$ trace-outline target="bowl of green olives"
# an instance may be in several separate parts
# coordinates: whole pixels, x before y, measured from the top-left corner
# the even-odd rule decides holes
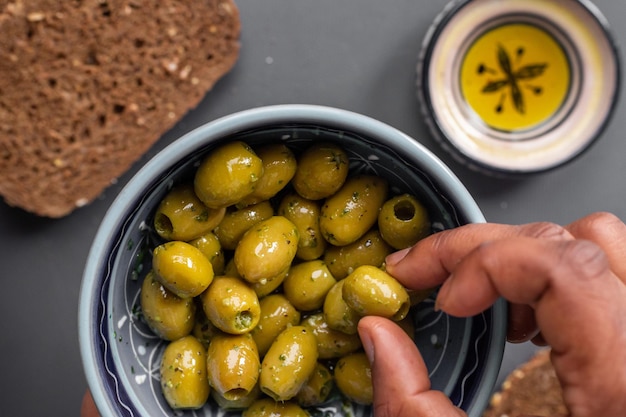
[[[432,383],[471,417],[479,417],[488,403],[500,367],[506,335],[506,304],[501,301],[476,317],[454,318],[434,309],[436,288],[421,292],[408,291],[384,270],[384,257],[432,233],[470,223],[484,222],[482,212],[458,178],[437,158],[414,139],[377,120],[345,110],[313,105],[278,105],[247,110],[212,121],[184,135],[152,158],[125,186],[104,216],[89,253],[80,293],[79,320],[80,351],[89,387],[102,416],[263,416],[267,415],[372,416],[372,390],[370,369],[355,326],[364,315],[380,315],[394,320],[412,337],[424,357]]]

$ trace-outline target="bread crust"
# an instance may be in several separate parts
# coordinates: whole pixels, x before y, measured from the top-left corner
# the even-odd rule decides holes
[[[8,2],[0,0],[0,32],[3,36],[0,54],[0,193],[8,204],[42,216],[59,218],[91,202],[122,174],[189,110],[195,108],[215,83],[235,65],[239,55],[240,17],[234,0],[63,0],[16,0]]]
[[[568,411],[564,404],[561,386],[551,362],[550,355],[550,349],[542,349],[535,356],[508,375],[502,385],[501,390],[493,395],[488,409],[482,417],[498,417],[543,416],[555,417],[568,415]]]

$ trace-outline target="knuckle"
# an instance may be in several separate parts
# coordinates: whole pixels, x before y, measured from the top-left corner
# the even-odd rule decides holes
[[[579,222],[579,229],[587,236],[592,239],[604,230],[624,230],[626,227],[619,217],[611,213],[605,212],[599,212],[588,215]]]
[[[563,249],[561,257],[561,262],[565,264],[574,271],[573,277],[578,277],[582,279],[594,279],[605,275],[610,270],[607,256],[601,248],[592,242],[583,240],[574,240],[563,245]]]
[[[555,223],[549,222],[535,222],[537,223],[532,223],[525,226],[525,233],[530,237],[554,240],[572,240],[573,237],[568,230],[561,226]]]

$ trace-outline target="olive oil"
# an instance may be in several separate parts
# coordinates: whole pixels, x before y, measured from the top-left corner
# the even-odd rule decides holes
[[[521,23],[507,23],[491,29],[479,36],[469,48],[461,63],[460,84],[463,98],[473,113],[489,127],[503,131],[518,131],[531,129],[550,119],[561,107],[567,98],[570,87],[571,74],[570,63],[562,46],[551,34],[533,24]]]

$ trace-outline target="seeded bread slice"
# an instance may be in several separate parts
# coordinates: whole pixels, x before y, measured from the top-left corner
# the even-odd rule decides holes
[[[568,415],[567,409],[564,404],[561,387],[551,362],[549,349],[543,349],[532,358],[511,373],[505,380],[500,391],[493,395],[488,409],[482,417],[516,417],[530,415],[555,417]]]
[[[239,55],[240,16],[234,0],[0,0],[0,185],[0,194],[8,204],[42,216],[59,218],[92,201],[134,162],[187,112],[196,106],[217,81],[233,67]]]

